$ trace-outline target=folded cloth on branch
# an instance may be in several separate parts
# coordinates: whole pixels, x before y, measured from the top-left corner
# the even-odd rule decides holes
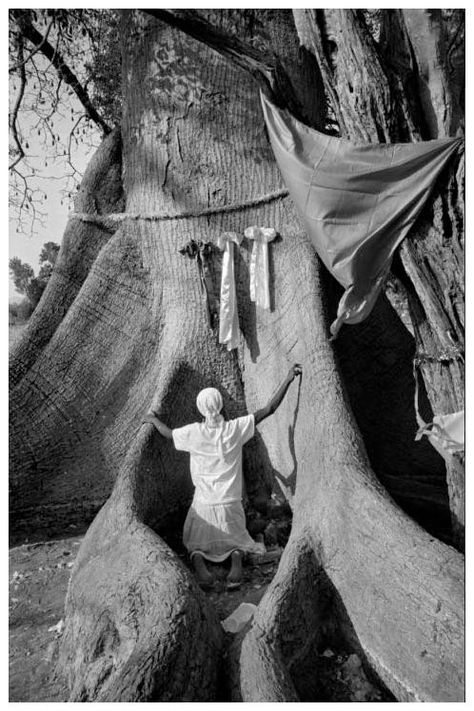
[[[394,251],[408,233],[428,197],[437,177],[451,156],[457,151],[462,139],[450,138],[415,143],[393,144],[355,144],[343,139],[323,134],[301,123],[285,110],[279,109],[261,94],[264,116],[275,156],[286,185],[317,252],[330,272],[346,290],[339,304],[337,317],[330,328],[334,338],[343,323],[358,323],[369,315],[388,273]]]
[[[219,342],[227,345],[229,351],[238,347],[239,329],[234,270],[234,244],[240,245],[243,237],[235,232],[228,232],[220,235],[217,242],[217,246],[224,251],[222,266],[220,300]]]
[[[268,243],[276,238],[277,234],[275,228],[252,226],[244,230],[244,234],[247,239],[254,241],[252,251],[250,262],[250,298],[258,306],[266,310],[270,310],[269,271],[269,264]]]

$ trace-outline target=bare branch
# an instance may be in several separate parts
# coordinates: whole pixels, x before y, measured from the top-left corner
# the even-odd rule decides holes
[[[19,14],[16,17],[20,29],[25,37],[36,46],[40,47],[40,51],[52,64],[65,84],[70,86],[83,106],[87,114],[96,125],[103,131],[104,135],[110,133],[111,128],[104,120],[93,105],[87,92],[81,84],[76,76],[68,66],[59,51],[50,44],[32,24],[30,20],[23,15]]]
[[[50,66],[53,65],[53,61],[54,59],[57,55],[60,42],[62,38],[62,32],[61,25],[59,25],[58,28],[55,46],[49,65],[44,69],[45,73],[46,73]]]
[[[26,64],[37,52],[41,50],[42,45],[46,42],[50,31],[53,25],[54,21],[52,18],[47,28],[44,36],[42,40],[39,45],[35,47],[25,59],[23,59],[21,63],[18,63],[9,68],[9,73],[12,73],[16,71]]]
[[[14,161],[10,164],[9,169],[11,170],[22,160],[25,155],[20,139],[18,131],[18,126],[17,122],[18,114],[24,95],[26,84],[26,76],[24,58],[24,46],[21,34],[18,38],[18,51],[20,82],[19,90],[10,117],[10,128],[12,132],[13,138],[17,147],[18,154]]]
[[[67,150],[67,162],[70,166],[73,172],[72,177],[76,175],[82,175],[72,163],[71,146],[73,136],[77,144],[77,140],[74,134],[74,132],[81,122],[86,116],[85,114],[81,114],[75,123],[71,130],[69,134]]]

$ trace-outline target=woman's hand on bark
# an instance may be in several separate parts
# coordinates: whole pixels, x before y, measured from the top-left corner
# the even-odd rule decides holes
[[[295,363],[290,369],[287,377],[290,382],[296,377],[302,374],[302,368],[300,364]]]

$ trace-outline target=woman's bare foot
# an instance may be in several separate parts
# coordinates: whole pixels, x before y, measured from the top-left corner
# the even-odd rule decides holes
[[[235,588],[240,586],[242,579],[242,562],[243,556],[242,552],[236,550],[231,553],[231,568],[229,573],[227,577],[227,587],[231,589]]]
[[[192,556],[192,560],[197,580],[202,587],[210,587],[213,585],[214,579],[212,575],[207,568],[204,558],[201,554],[196,553]]]

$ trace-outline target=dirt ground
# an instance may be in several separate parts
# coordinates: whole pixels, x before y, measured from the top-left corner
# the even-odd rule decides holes
[[[69,578],[83,535],[66,539],[26,544],[10,549],[9,563],[10,615],[9,674],[10,689],[9,702],[67,701],[68,691],[62,680],[56,677],[54,670],[57,659],[64,615],[64,604]],[[241,589],[226,592],[225,577],[228,571],[225,566],[213,566],[216,582],[214,590],[205,593],[217,610],[222,621],[242,602],[258,604],[275,572],[278,562],[260,566],[245,566]]]
[[[67,690],[60,680],[55,678],[54,669],[57,658],[61,629],[60,621],[64,618],[64,603],[69,577],[82,537],[74,537],[62,540],[28,544],[10,549],[9,562],[9,603],[10,625],[9,662],[9,698],[10,702],[39,701],[67,701]]]
[[[57,659],[64,615],[64,603],[69,577],[83,536],[76,536],[67,539],[26,544],[11,549],[9,578],[10,590],[10,646],[9,677],[10,685],[9,702],[56,702],[67,701],[68,691],[62,680],[56,676],[54,671]],[[381,692],[366,679],[357,655],[341,654],[328,649],[322,651],[318,666],[318,676],[325,676],[325,700],[354,701],[373,701],[384,700]],[[264,565],[245,565],[242,588],[228,592],[225,587],[225,578],[228,571],[225,565],[212,566],[216,581],[214,589],[206,593],[222,621],[244,602],[258,605],[276,571],[278,560]],[[231,641],[232,635],[226,632],[227,643]]]

